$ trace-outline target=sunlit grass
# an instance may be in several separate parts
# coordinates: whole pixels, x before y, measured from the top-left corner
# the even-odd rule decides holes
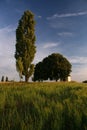
[[[50,82],[52,83],[26,83],[28,84],[22,83],[14,83],[0,84],[0,130],[87,130],[87,86],[86,84],[78,83],[63,83],[55,82],[57,83]]]

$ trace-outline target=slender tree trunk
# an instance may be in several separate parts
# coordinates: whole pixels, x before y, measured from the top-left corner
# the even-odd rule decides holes
[[[56,83],[58,80],[59,79],[56,79]]]
[[[29,77],[26,75],[25,76],[25,82],[28,82]]]

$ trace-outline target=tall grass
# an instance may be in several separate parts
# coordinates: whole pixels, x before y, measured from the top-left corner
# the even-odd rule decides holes
[[[13,83],[9,84],[0,84],[0,130],[87,130],[87,86],[86,84],[74,83],[32,83],[28,84],[16,83]]]

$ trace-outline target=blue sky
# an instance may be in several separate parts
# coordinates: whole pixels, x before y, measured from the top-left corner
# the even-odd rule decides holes
[[[30,10],[35,14],[36,26],[35,28],[37,52],[34,60],[34,64],[40,61],[45,57],[52,53],[60,53],[62,54],[71,62],[72,66],[72,70],[71,77],[72,75],[72,80],[78,81],[82,81],[87,79],[87,0],[35,0],[13,0],[15,1],[9,0],[0,0],[0,77],[1,79],[2,75],[7,76],[11,80],[15,80],[19,79],[18,73],[16,71],[14,54],[15,52],[15,48],[16,38],[15,31],[18,25],[18,22],[21,17],[26,10]]]

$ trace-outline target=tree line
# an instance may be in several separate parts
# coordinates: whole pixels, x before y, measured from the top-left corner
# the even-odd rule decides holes
[[[5,82],[3,81],[8,82],[9,81],[7,75],[6,78],[3,76],[1,78],[1,82]]]
[[[38,63],[34,66],[32,63],[34,59],[36,51],[36,47],[35,43],[36,39],[35,32],[35,23],[36,23],[34,19],[34,14],[30,11],[25,11],[20,20],[19,21],[18,26],[16,30],[16,41],[15,50],[16,48],[15,54],[16,64],[16,68],[19,74],[21,80],[22,79],[24,75],[25,79],[25,82],[29,82],[28,81],[32,74],[33,74],[33,81],[41,81],[49,79],[52,80],[56,80],[56,81],[60,79],[61,81],[65,81],[69,75],[71,71],[71,65],[69,61],[62,55],[58,53],[54,53],[43,59],[44,60]]]

